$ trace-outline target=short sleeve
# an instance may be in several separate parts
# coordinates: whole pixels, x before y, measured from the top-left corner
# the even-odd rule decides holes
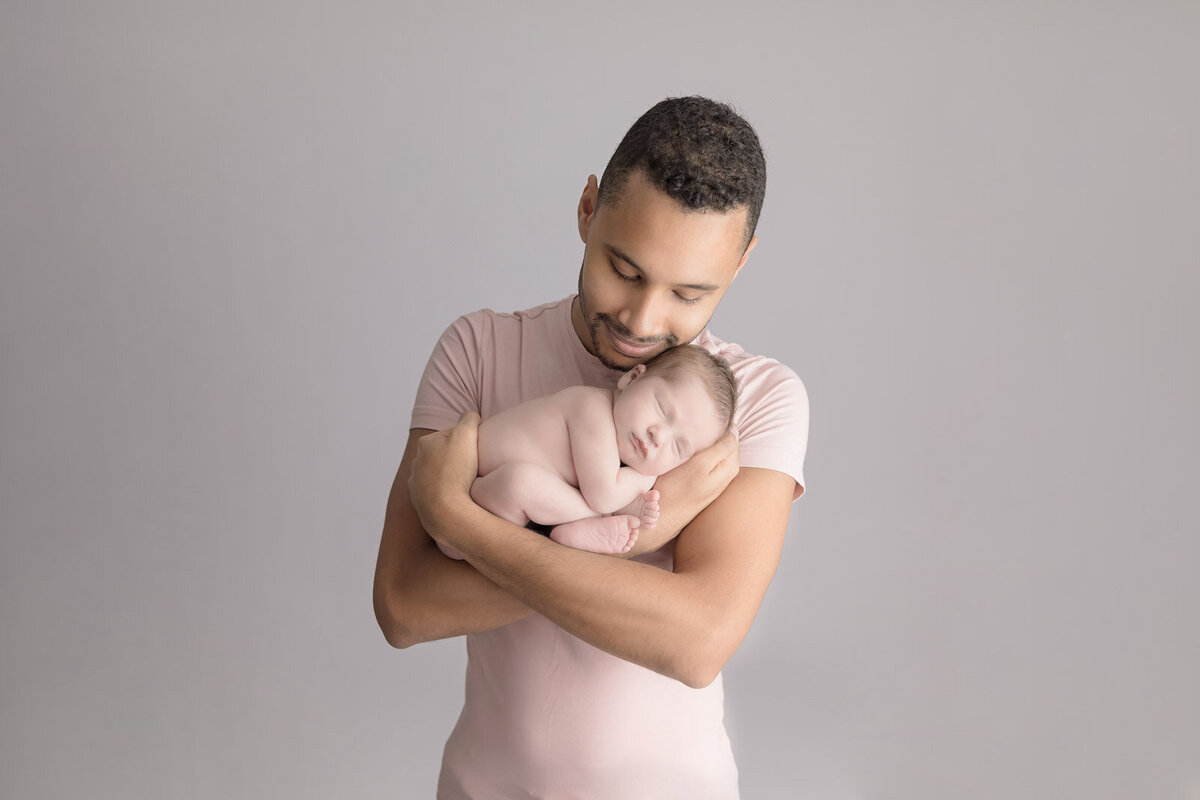
[[[809,403],[806,389],[797,375],[788,367],[769,359],[755,359],[758,364],[746,365],[745,369],[734,368],[739,390],[739,407],[735,417],[739,441],[739,465],[746,467],[773,469],[793,477],[797,484],[793,499],[798,499],[803,492],[805,484],[803,469],[807,446],[809,419]]]
[[[410,427],[440,430],[454,426],[463,412],[469,410],[480,411],[479,354],[478,329],[469,315],[459,318],[444,331],[434,348],[425,368],[417,389]]]

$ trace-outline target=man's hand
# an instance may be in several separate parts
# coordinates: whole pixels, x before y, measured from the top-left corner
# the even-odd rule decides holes
[[[737,469],[735,438],[731,436],[660,479],[676,503],[671,521],[644,530],[641,539],[665,533],[655,549],[686,525],[674,546],[674,571],[564,547],[493,516],[472,501],[468,492],[477,468],[477,418],[470,413],[453,429],[422,437],[420,429],[412,431],[388,504],[376,575],[374,608],[388,642],[402,648],[419,642],[494,629],[520,619],[535,609],[556,625],[600,649],[696,687],[708,686],[743,639],[778,563],[795,483],[789,475],[766,469]],[[413,504],[418,502],[436,537],[469,555],[470,561],[448,560],[432,543]]]
[[[434,546],[413,506],[411,484],[414,464],[423,439],[427,438],[435,450],[448,443],[454,434],[412,429],[389,496],[375,575],[374,603],[377,620],[387,641],[395,647],[407,647],[420,642],[494,629],[528,616],[530,610],[465,562],[448,559]],[[426,463],[426,471],[417,478],[422,487],[417,492],[425,496],[425,482],[438,488],[438,481],[429,471],[434,458]],[[456,474],[458,485],[473,478],[474,467],[456,462],[462,471]],[[465,457],[472,459],[476,457],[473,447],[467,446]],[[474,438],[463,431],[460,438]]]
[[[655,527],[641,530],[636,546],[626,555],[637,555],[657,549],[675,537],[693,519],[719,496],[738,474],[737,437],[730,431],[713,445],[696,453],[686,462],[658,478],[653,487],[660,492],[661,515]]]
[[[412,503],[425,530],[438,541],[442,541],[442,526],[438,524],[445,512],[473,502],[470,496],[470,488],[478,473],[478,429],[481,419],[476,412],[464,412],[455,427],[427,435],[420,438],[409,481],[409,491]]]

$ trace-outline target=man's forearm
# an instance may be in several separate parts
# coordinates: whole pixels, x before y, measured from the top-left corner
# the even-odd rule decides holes
[[[388,642],[397,647],[407,647],[416,643],[493,629],[520,619],[530,613],[528,608],[464,562],[448,559],[438,550],[423,528],[411,502],[408,483],[417,443],[426,431],[413,430],[388,500],[374,583],[374,604],[377,621]]]
[[[388,641],[394,646],[403,648],[417,643],[490,630],[521,619],[531,613],[529,608],[482,575],[466,562],[447,559],[430,541],[429,546],[404,558],[397,573],[377,575],[375,585],[375,607],[377,619]]]
[[[646,565],[564,547],[496,517],[477,506],[465,504],[441,517],[436,525],[455,526],[454,543],[478,571],[506,593],[574,635],[607,652],[692,685],[706,685],[720,668],[709,645],[710,621],[718,609],[706,614],[705,606],[719,602],[719,598],[707,598],[688,577]]]
[[[477,414],[465,414],[456,426],[416,440],[405,513],[414,515],[405,531],[427,533],[464,555],[480,573],[513,598],[578,637],[614,655],[675,678],[693,687],[710,684],[747,632],[779,559],[794,482],[784,474],[759,470],[746,477],[737,472],[732,435],[724,447],[713,447],[692,458],[691,483],[715,498],[676,541],[674,571],[565,547],[492,515],[472,501],[469,491],[477,473]]]

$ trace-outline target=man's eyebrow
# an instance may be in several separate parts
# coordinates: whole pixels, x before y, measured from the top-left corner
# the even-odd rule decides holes
[[[645,270],[638,265],[634,260],[621,250],[613,245],[609,244],[604,246],[612,255],[625,262],[639,272],[645,274]],[[706,292],[714,291],[720,288],[718,284],[712,284],[703,283],[699,284],[679,284],[673,288],[683,288]]]

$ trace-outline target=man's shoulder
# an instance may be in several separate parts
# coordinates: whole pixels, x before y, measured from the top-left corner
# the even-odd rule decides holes
[[[738,391],[738,399],[734,417],[734,424],[738,434],[738,455],[740,466],[776,470],[792,477],[797,485],[792,500],[802,495],[804,484],[803,465],[808,435],[809,403],[806,389],[795,371],[774,358],[748,353],[739,345],[722,341],[706,330],[696,339],[696,343],[726,360],[736,380]]]
[[[769,356],[750,353],[736,343],[724,341],[705,329],[693,342],[724,360],[729,366],[739,386],[739,392],[744,393],[749,389],[760,390],[785,384],[793,384],[803,390],[803,385],[798,375],[792,368]]]
[[[483,308],[462,315],[455,321],[454,325],[464,325],[474,328],[493,328],[497,326],[518,326],[524,323],[548,319],[564,312],[564,306],[568,305],[572,299],[570,296],[562,299],[545,303],[526,309],[515,311],[499,311],[489,308]]]
[[[540,333],[549,334],[564,314],[569,314],[569,297],[562,300],[546,303],[521,311],[502,312],[484,308],[460,315],[447,326],[441,336],[443,345],[475,352],[499,348],[503,351],[509,350],[514,343],[524,338],[532,331],[535,339],[541,338]]]

